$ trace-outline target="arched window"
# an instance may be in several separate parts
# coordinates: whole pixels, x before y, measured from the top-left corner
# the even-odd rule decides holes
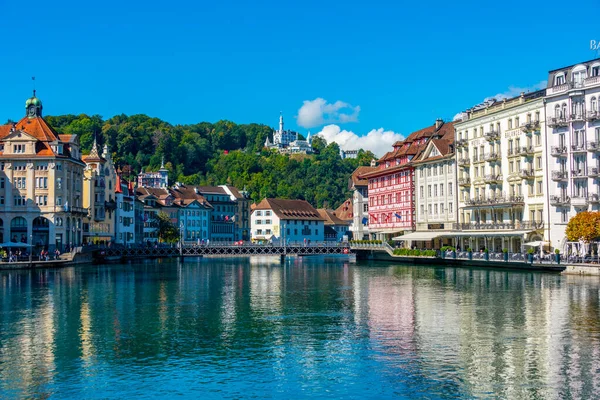
[[[580,87],[582,86],[585,79],[586,79],[587,75],[586,67],[582,65],[579,65],[574,68],[571,73],[573,85],[576,87]]]
[[[565,103],[563,103],[561,109],[561,118],[566,118],[567,114],[567,104]]]

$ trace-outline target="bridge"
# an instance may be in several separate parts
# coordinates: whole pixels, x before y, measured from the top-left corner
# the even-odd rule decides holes
[[[252,244],[244,245],[217,244],[205,245],[188,245],[172,247],[125,247],[103,248],[94,250],[94,255],[97,260],[106,260],[124,258],[192,257],[209,256],[303,256],[326,255],[348,255],[352,253],[352,249],[349,243],[317,243],[319,244],[301,245],[256,245]]]

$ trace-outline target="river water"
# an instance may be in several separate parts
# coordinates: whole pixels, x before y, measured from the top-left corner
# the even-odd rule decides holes
[[[136,264],[78,267],[50,270],[0,272],[0,398],[174,398],[408,398],[592,398],[600,396],[600,331],[599,278],[568,277],[552,274],[392,265],[383,263],[350,264],[343,258],[291,258],[283,265],[275,258],[229,259],[151,260]]]

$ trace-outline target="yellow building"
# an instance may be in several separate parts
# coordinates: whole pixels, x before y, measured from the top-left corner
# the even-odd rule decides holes
[[[105,144],[102,155],[98,153],[96,139],[89,154],[82,157],[86,165],[84,172],[83,189],[84,193],[83,198],[83,206],[89,210],[89,212],[83,223],[83,238],[85,243],[103,243],[113,242],[115,237],[115,219],[116,203],[115,199],[116,177],[116,171],[110,154]]]
[[[40,251],[42,247],[52,252],[56,246],[61,250],[66,246],[76,246],[82,244],[82,221],[87,212],[83,207],[82,198],[82,177],[84,165],[81,159],[79,141],[76,135],[60,135],[42,118],[42,103],[35,95],[35,90],[34,95],[26,101],[26,116],[17,123],[0,126],[0,242],[10,241],[27,243],[35,246],[34,251]]]

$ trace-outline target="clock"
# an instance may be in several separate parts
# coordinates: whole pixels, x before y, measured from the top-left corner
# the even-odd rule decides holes
[[[28,116],[30,117],[34,117],[36,114],[36,109],[35,105],[30,105],[28,109]]]

